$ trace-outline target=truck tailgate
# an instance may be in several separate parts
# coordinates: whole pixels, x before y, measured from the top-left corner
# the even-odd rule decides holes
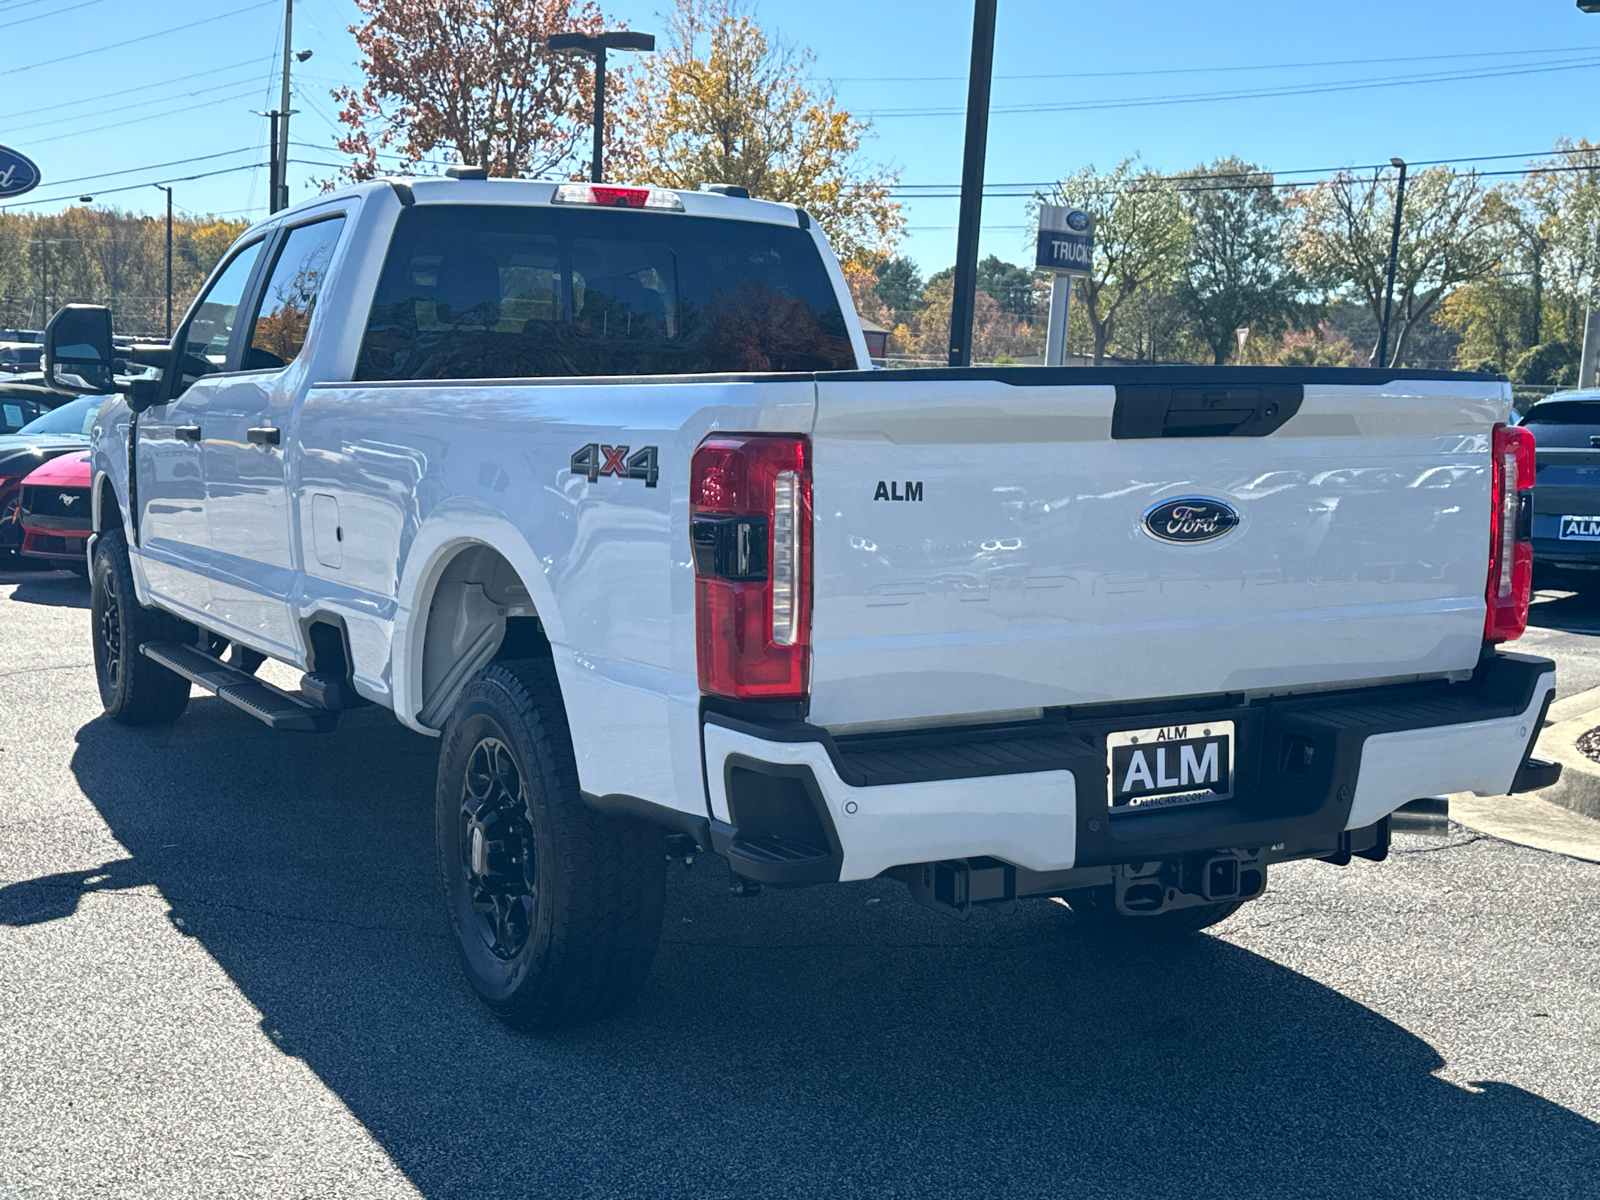
[[[1470,670],[1481,652],[1490,530],[1490,436],[1511,410],[1506,385],[1485,380],[1398,380],[1362,385],[1307,383],[1295,414],[1268,436],[1112,436],[1117,387],[882,375],[819,382],[814,432],[814,594],[811,720],[827,725],[985,714],[1046,707],[1294,688]],[[1219,501],[1237,513],[1237,526],[1209,540],[1173,544],[1152,536],[1144,514],[1184,496]]]

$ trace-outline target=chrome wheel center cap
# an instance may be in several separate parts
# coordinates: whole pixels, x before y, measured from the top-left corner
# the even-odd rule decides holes
[[[474,826],[471,833],[471,866],[474,874],[482,876],[488,873],[487,858],[487,845],[481,828]]]

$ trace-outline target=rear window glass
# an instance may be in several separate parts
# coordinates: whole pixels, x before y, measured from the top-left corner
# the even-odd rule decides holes
[[[649,212],[486,206],[416,206],[401,214],[375,296],[354,377],[360,381],[832,370],[855,367],[845,320],[814,242],[800,228]]]
[[[1561,401],[1552,403],[1547,402],[1535,405],[1523,418],[1522,424],[1528,426],[1543,424],[1550,425],[1600,425],[1600,401]]]

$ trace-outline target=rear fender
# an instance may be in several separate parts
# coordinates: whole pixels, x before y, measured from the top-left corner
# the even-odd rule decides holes
[[[445,506],[431,514],[407,550],[399,590],[400,604],[396,612],[391,669],[395,697],[394,712],[405,726],[435,737],[443,724],[427,725],[421,718],[424,702],[423,666],[429,615],[442,575],[461,551],[484,545],[504,558],[515,570],[552,644],[565,642],[563,625],[541,562],[519,528],[502,513],[467,499]]]

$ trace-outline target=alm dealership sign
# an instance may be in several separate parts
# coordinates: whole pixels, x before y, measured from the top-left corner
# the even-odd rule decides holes
[[[0,199],[15,197],[30,191],[38,185],[41,179],[39,168],[30,159],[16,151],[0,145]]]

